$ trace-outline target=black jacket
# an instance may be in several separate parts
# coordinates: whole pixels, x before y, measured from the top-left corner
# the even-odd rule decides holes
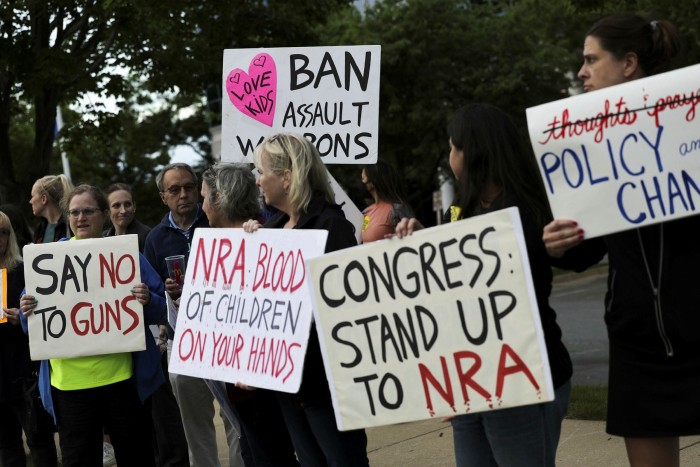
[[[495,200],[491,208],[481,210],[474,214],[481,214],[511,207],[518,207],[520,214],[535,292],[551,370],[553,383],[555,389],[559,388],[570,379],[573,373],[573,368],[569,353],[562,341],[562,332],[556,321],[556,313],[549,303],[549,299],[552,288],[551,284],[553,275],[549,257],[542,239],[542,230],[537,224],[530,210],[517,199],[502,194]]]
[[[56,242],[65,237],[72,237],[72,233],[63,215],[61,216],[56,226],[52,241]],[[44,235],[49,222],[43,216],[34,231],[33,239],[33,243],[40,244],[44,242]]]
[[[354,232],[354,226],[346,219],[340,206],[328,203],[321,193],[315,193],[308,207],[307,212],[301,215],[294,229],[321,229],[329,231],[324,253],[335,251],[354,246],[357,244]],[[316,328],[314,323],[311,328],[304,365],[301,386],[297,396],[302,404],[311,405],[330,402],[331,398]],[[267,228],[282,228],[289,219],[288,215],[282,212],[278,212],[263,225]]]
[[[608,289],[605,300],[605,319],[611,344],[648,354],[696,358],[700,358],[700,283],[697,272],[700,261],[700,243],[697,236],[700,231],[700,216],[693,216],[588,240],[568,251],[562,259],[555,261],[555,265],[580,271],[597,262],[607,253],[609,264]]]
[[[139,252],[143,253],[144,251],[146,239],[151,230],[151,228],[135,219],[129,225],[126,230],[126,234],[134,234],[138,235],[138,242]],[[114,226],[113,226],[103,232],[103,237],[110,237],[116,235]]]
[[[39,363],[31,361],[30,356],[28,338],[24,333],[21,326],[7,322],[0,324],[0,401],[4,402],[21,397],[21,386],[19,378],[30,376],[34,372],[38,372]],[[7,278],[7,308],[19,308],[20,295],[25,285],[22,262],[13,269],[8,271]]]

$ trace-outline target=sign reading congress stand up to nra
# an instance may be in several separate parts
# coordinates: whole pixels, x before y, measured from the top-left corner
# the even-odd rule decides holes
[[[223,65],[222,134],[221,159],[225,161],[253,162],[253,150],[266,136],[278,132],[302,134],[316,146],[325,164],[371,164],[376,162],[378,151],[379,86],[380,74],[380,45],[368,46],[351,46],[251,49],[230,49],[224,51]]]
[[[700,213],[700,64],[690,67],[633,81],[527,109],[527,117],[531,141],[555,218],[574,219],[590,238]]]
[[[421,231],[407,238],[386,240],[328,254],[307,261],[314,293],[314,311],[339,429],[344,430],[499,409],[548,401],[554,398],[548,360],[518,210],[513,208]]]

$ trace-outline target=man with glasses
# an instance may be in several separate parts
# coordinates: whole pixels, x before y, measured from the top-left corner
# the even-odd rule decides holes
[[[155,178],[162,202],[170,209],[158,225],[153,228],[146,239],[144,254],[165,282],[166,290],[174,300],[179,298],[182,291],[178,283],[169,278],[165,257],[184,254],[186,262],[190,252],[190,245],[196,229],[200,227],[209,227],[208,220],[198,201],[199,195],[197,176],[189,165],[184,163],[173,163],[165,166]],[[178,434],[179,426],[174,427],[173,412],[179,410],[189,450],[189,464],[180,462],[166,462],[172,452],[182,446],[173,446],[174,439],[168,439],[166,445],[158,445],[159,465],[219,466],[215,427],[213,421],[215,411],[213,403],[214,397],[204,379],[170,373],[169,378],[177,404],[170,410],[166,410],[167,395],[163,394],[160,401],[154,400],[154,423],[157,438]],[[222,417],[226,426],[231,458],[240,457],[237,434],[230,426],[226,418]],[[168,336],[171,341],[174,337],[172,328],[168,327]],[[157,408],[159,401],[164,404]]]

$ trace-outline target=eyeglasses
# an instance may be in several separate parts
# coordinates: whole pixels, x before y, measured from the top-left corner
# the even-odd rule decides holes
[[[10,231],[7,229],[0,229],[0,237],[6,237],[10,235]]]
[[[81,214],[85,216],[86,217],[90,217],[101,210],[94,208],[84,208],[86,209],[81,209],[69,210],[68,213],[71,218],[79,218]]]
[[[170,187],[164,190],[164,191],[173,196],[179,195],[182,190],[184,189],[186,193],[190,193],[196,189],[196,184],[192,183],[189,183],[181,186],[175,185]]]

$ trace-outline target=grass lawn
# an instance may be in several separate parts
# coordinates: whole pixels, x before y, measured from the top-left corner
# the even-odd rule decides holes
[[[567,418],[571,419],[588,420],[605,420],[607,409],[607,387],[601,386],[573,386],[568,411]]]

